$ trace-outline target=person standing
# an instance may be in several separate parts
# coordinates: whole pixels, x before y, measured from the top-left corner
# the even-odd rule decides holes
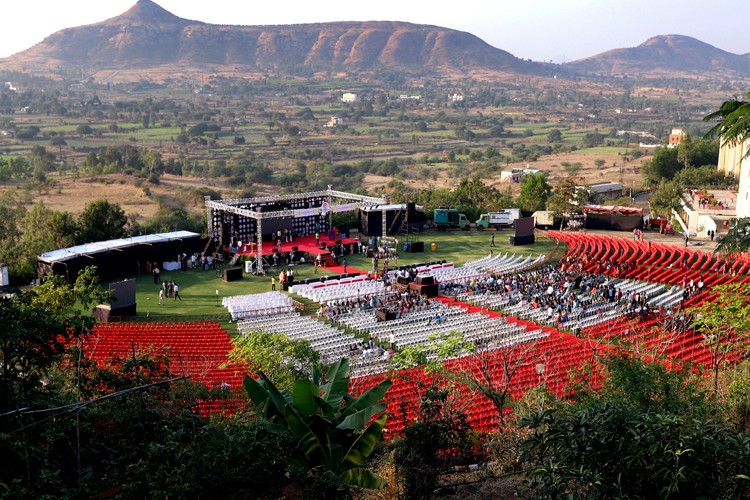
[[[346,259],[343,259],[342,261],[343,269],[343,273],[346,274],[347,272],[347,263]]]
[[[277,277],[273,276],[271,278],[271,290],[274,291],[276,290],[276,278]]]
[[[173,288],[174,300],[176,301],[178,298],[180,301],[182,300],[179,294],[179,288],[176,282],[173,284]]]
[[[165,297],[164,290],[162,287],[159,292],[159,302],[158,300],[159,305],[164,305],[165,301],[164,302]]]
[[[493,233],[492,232],[491,239],[490,247],[495,247],[495,234]]]
[[[160,282],[160,270],[157,263],[154,264],[153,272],[154,284],[159,284]]]

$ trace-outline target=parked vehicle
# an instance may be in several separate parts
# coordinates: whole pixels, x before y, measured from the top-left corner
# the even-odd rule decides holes
[[[465,214],[459,212],[455,209],[435,209],[434,212],[433,222],[439,231],[444,231],[450,228],[458,228],[469,231],[470,227],[470,224]]]
[[[492,228],[498,230],[504,227],[511,227],[517,219],[521,217],[520,209],[512,208],[480,215],[480,217],[476,222],[476,228],[480,231]]]
[[[553,212],[549,211],[537,211],[532,214],[532,216],[534,219],[534,223],[535,227],[540,228],[549,229],[554,225],[554,221]]]

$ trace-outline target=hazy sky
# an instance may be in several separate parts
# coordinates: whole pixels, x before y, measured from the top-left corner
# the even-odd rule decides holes
[[[727,51],[739,54],[750,53],[750,39],[745,28],[746,0],[672,0],[480,0],[376,0],[372,1],[308,0],[157,0],[158,4],[178,16],[210,23],[252,25],[344,21],[389,20],[435,25],[470,32],[490,44],[521,58],[542,61],[565,62],[597,54],[609,49],[636,46],[652,36],[664,34],[688,35]],[[120,14],[134,4],[136,0],[5,0],[0,11],[0,58],[28,48],[54,32],[63,28],[98,22]]]

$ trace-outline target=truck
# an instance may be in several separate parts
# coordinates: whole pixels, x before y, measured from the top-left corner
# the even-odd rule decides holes
[[[532,216],[534,219],[534,223],[535,227],[549,229],[554,225],[553,211],[544,211],[537,211],[532,214]]]
[[[442,209],[435,209],[434,212],[433,222],[439,231],[444,231],[450,228],[459,228],[468,231],[470,228],[470,224],[465,214],[459,212],[455,209]]]
[[[509,227],[513,225],[516,220],[520,217],[520,209],[513,208],[511,209],[506,209],[496,212],[490,212],[486,214],[481,214],[480,217],[475,224],[478,231],[491,228],[498,230],[502,227]]]

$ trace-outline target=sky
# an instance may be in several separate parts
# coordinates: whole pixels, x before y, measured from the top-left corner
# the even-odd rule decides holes
[[[591,56],[612,49],[637,46],[652,36],[668,34],[688,35],[734,54],[750,54],[750,40],[745,31],[746,0],[671,0],[462,0],[378,0],[374,1],[306,0],[285,0],[280,2],[265,0],[155,0],[165,9],[180,17],[216,24],[267,25],[322,22],[383,20],[435,25],[472,33],[491,45],[509,52],[518,58],[561,63]],[[135,0],[6,0],[0,11],[0,57],[5,57],[30,47],[60,29],[98,22],[119,15],[135,4]]]

